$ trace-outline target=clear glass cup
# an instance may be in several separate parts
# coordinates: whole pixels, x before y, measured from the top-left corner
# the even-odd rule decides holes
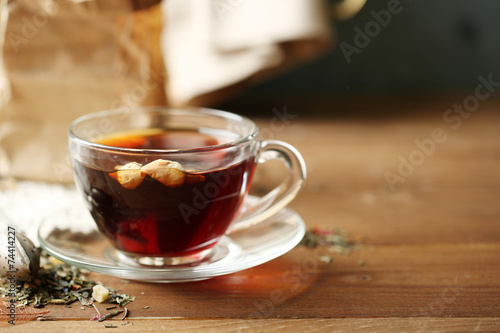
[[[69,143],[76,185],[83,195],[89,210],[99,229],[124,258],[142,265],[159,267],[192,264],[209,258],[213,247],[223,235],[245,229],[265,220],[287,205],[297,194],[302,187],[306,177],[305,163],[299,152],[289,144],[274,140],[259,141],[259,128],[249,119],[229,112],[200,108],[139,107],[132,109],[118,109],[89,114],[75,120],[69,129]],[[289,174],[281,184],[255,202],[243,204],[248,193],[256,165],[276,158],[286,165]]]

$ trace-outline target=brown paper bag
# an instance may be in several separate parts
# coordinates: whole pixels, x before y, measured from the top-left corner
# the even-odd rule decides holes
[[[67,145],[67,131],[70,124],[75,118],[86,113],[120,107],[131,107],[139,105],[159,105],[167,103],[164,91],[165,72],[158,42],[162,24],[159,4],[145,9],[129,1],[83,0],[47,0],[41,1],[15,0],[0,9],[0,36],[4,36],[3,51],[0,56],[0,176],[10,176],[23,179],[64,182],[72,182],[72,174]]]

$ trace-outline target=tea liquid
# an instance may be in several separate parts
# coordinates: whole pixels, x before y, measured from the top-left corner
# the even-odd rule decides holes
[[[249,187],[255,166],[254,156],[223,169],[207,171],[186,171],[188,178],[196,181],[186,181],[178,187],[166,186],[156,179],[146,175],[140,184],[132,189],[124,188],[116,178],[116,169],[101,170],[84,165],[78,162],[74,163],[76,181],[83,190],[91,206],[91,213],[99,228],[118,249],[135,255],[172,257],[190,255],[213,246],[235,218]],[[221,143],[225,139],[193,131],[178,131],[149,130],[140,132],[133,131],[101,139],[98,143],[117,147],[155,149],[174,149],[206,146]]]

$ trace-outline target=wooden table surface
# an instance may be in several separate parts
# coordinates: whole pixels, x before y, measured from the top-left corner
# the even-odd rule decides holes
[[[332,263],[321,262],[312,249],[299,246],[277,259],[248,270],[199,282],[175,284],[124,283],[120,279],[92,273],[92,278],[108,286],[136,296],[136,301],[129,304],[130,315],[126,321],[112,320],[103,323],[89,322],[93,312],[75,307],[48,306],[54,321],[30,322],[8,329],[15,331],[105,330],[104,323],[117,324],[116,330],[141,331],[148,330],[209,332],[232,331],[270,332],[311,331],[500,331],[500,99],[492,97],[479,103],[470,113],[452,114],[446,111],[467,98],[467,94],[443,98],[376,99],[368,101],[334,102],[305,101],[283,109],[277,106],[279,112],[257,117],[267,139],[284,139],[302,152],[308,167],[308,180],[304,189],[290,206],[304,218],[308,228],[343,227],[353,237],[363,237],[365,247],[347,256],[334,255]],[[275,176],[273,168],[257,174],[257,180]],[[266,188],[257,182],[253,191],[262,191]],[[321,116],[320,111],[330,114]]]

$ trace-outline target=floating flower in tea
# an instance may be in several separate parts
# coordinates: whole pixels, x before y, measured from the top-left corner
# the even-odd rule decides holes
[[[170,187],[177,187],[181,186],[184,182],[186,176],[183,166],[177,162],[162,159],[158,159],[142,167],[141,170],[142,171],[151,177],[159,181],[164,185]]]
[[[116,173],[117,179],[122,186],[127,189],[134,189],[141,184],[146,175],[146,173],[141,170],[141,165],[135,162],[132,162],[120,167]]]
[[[170,187],[180,187],[184,182],[193,183],[204,181],[204,176],[194,174],[190,174],[185,171],[182,165],[178,162],[160,159],[158,159],[143,166],[140,164],[135,162],[131,162],[124,165],[115,167],[118,171],[108,174],[113,178],[117,180],[125,189],[135,189],[142,183],[146,175],[158,181],[164,185]]]

